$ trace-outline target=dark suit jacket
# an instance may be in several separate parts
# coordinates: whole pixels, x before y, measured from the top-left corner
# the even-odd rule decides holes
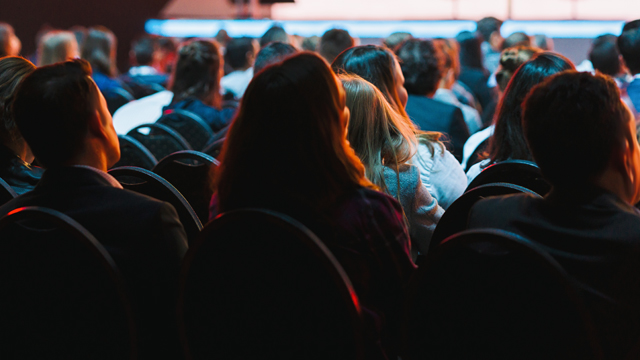
[[[492,91],[488,86],[487,83],[489,76],[483,70],[467,67],[463,67],[459,76],[459,81],[467,85],[482,107],[483,111],[487,108],[492,100],[494,100],[494,95]]]
[[[137,315],[137,323],[140,336],[140,349],[139,354],[141,358],[158,358],[169,351],[176,351],[175,336],[175,287],[182,258],[187,250],[186,235],[173,206],[146,196],[114,187],[98,173],[87,168],[65,167],[46,170],[37,186],[32,191],[20,196],[0,207],[0,217],[17,208],[25,206],[41,206],[57,210],[69,216],[81,224],[105,247],[116,263],[124,278],[134,310]],[[149,350],[157,354],[150,355]]]
[[[637,209],[625,203],[615,195],[599,188],[593,187],[570,194],[552,190],[545,198],[537,198],[524,194],[489,198],[480,201],[472,207],[469,219],[469,228],[498,228],[519,234],[543,246],[560,264],[567,272],[579,281],[613,299],[617,304],[617,320],[608,310],[594,315],[597,327],[606,328],[600,335],[607,337],[603,345],[607,358],[616,358],[615,352],[623,352],[640,337],[639,325],[640,315],[640,214]]]
[[[406,110],[407,113],[416,126],[421,130],[426,131],[435,131],[445,133],[452,144],[447,144],[449,149],[456,158],[461,162],[462,156],[462,151],[464,144],[470,135],[469,131],[461,111],[458,107],[423,96],[415,95],[409,95]]]
[[[640,79],[635,79],[630,83],[629,83],[626,89],[626,92],[631,101],[635,108],[635,112],[640,112]]]

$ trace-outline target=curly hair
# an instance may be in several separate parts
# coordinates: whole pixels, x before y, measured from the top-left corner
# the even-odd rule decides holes
[[[409,94],[422,95],[426,95],[431,94],[437,90],[438,84],[442,77],[443,64],[441,60],[443,57],[438,54],[439,50],[436,48],[431,40],[415,39],[408,39],[397,47],[396,53],[400,61],[401,68],[405,79],[405,87]]]
[[[504,92],[510,80],[518,68],[536,54],[542,52],[531,47],[523,46],[517,46],[503,50],[500,57],[500,67],[496,73],[495,77],[500,90]]]

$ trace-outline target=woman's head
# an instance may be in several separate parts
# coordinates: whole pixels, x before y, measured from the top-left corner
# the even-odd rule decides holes
[[[518,47],[509,48],[502,51],[500,58],[499,68],[498,69],[495,76],[500,91],[504,92],[510,79],[516,71],[522,64],[530,59],[534,55],[540,52],[540,51],[531,47],[523,46],[516,46]]]
[[[115,35],[109,29],[99,26],[91,28],[87,31],[82,50],[81,57],[89,62],[94,72],[99,72],[108,76],[117,76],[116,59],[116,48],[117,44]]]
[[[359,186],[373,186],[364,176],[364,167],[346,140],[346,127],[350,113],[345,105],[345,95],[335,76],[322,58],[313,53],[301,53],[269,66],[256,75],[247,88],[238,113],[231,126],[221,156],[221,165],[216,175],[216,181],[221,211],[250,206],[261,206],[291,210],[301,206],[306,209],[327,205],[348,188]],[[256,185],[256,176],[261,179]]]
[[[403,116],[407,116],[404,108],[407,102],[407,93],[404,87],[404,76],[395,55],[388,49],[383,47],[371,45],[353,47],[342,52],[332,63],[332,68],[336,74],[346,73],[355,74],[368,81],[378,88],[392,107]]]
[[[356,75],[343,74],[339,76],[346,94],[346,102],[351,114],[349,122],[347,134],[350,144],[365,166],[367,177],[375,184],[381,188],[386,190],[383,173],[384,165],[392,167],[403,164],[415,154],[417,142],[414,131],[389,104],[381,92],[372,84]]]
[[[511,159],[532,160],[529,149],[524,139],[522,128],[522,102],[532,88],[550,76],[568,70],[576,70],[571,61],[561,55],[549,52],[544,52],[536,55],[519,67],[509,82],[498,106],[494,122],[495,126],[494,134],[490,141],[488,152],[492,163]]]
[[[214,106],[218,106],[220,81],[223,73],[223,61],[219,47],[216,42],[205,40],[193,40],[184,44],[178,51],[178,56],[169,88],[174,92],[173,103],[178,102],[190,97],[198,99],[209,105]]]
[[[24,141],[15,123],[12,115],[10,106],[17,88],[21,81],[37,68],[29,61],[20,57],[5,57],[0,59],[0,141],[7,147],[14,148],[16,144]]]
[[[67,31],[51,31],[42,38],[38,46],[38,66],[43,66],[65,61],[79,57],[79,47],[74,33]]]

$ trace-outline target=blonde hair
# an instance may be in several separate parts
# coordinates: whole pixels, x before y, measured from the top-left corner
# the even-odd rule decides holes
[[[394,168],[398,177],[399,175],[398,167],[407,162],[416,154],[418,141],[414,132],[414,128],[404,120],[403,116],[393,109],[379,89],[369,82],[356,75],[350,74],[342,74],[338,76],[345,88],[347,104],[351,114],[348,127],[347,136],[348,140],[365,167],[365,173],[368,179],[387,193],[388,191],[384,178],[384,167]]]
[[[72,54],[74,45],[76,50],[76,56],[79,55],[78,43],[74,34],[68,31],[53,31],[46,34],[39,43],[38,48],[38,57],[37,66],[43,66],[65,61],[72,59],[75,56]]]

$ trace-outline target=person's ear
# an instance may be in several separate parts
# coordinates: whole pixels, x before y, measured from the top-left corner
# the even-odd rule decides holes
[[[89,119],[88,129],[90,134],[94,137],[101,138],[108,138],[105,130],[105,126],[99,113],[98,110],[94,110]]]

